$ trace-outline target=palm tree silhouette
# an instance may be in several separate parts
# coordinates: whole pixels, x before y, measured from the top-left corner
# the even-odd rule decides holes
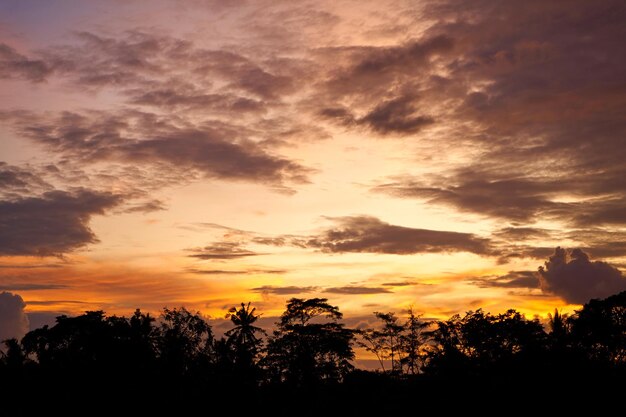
[[[250,302],[246,304],[242,302],[240,308],[232,307],[227,315],[231,320],[235,327],[224,334],[238,346],[256,346],[260,340],[256,337],[255,333],[264,333],[263,329],[252,325],[259,319],[260,315],[255,314],[256,308],[252,307]]]

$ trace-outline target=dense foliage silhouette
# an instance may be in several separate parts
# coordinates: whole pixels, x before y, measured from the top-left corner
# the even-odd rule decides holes
[[[228,404],[240,411],[271,407],[275,415],[318,415],[320,410],[332,406],[338,412],[399,411],[417,406],[412,398],[416,395],[425,400],[454,393],[456,400],[446,407],[459,407],[484,398],[519,399],[530,384],[560,399],[561,393],[602,400],[601,405],[619,400],[626,376],[626,291],[603,300],[592,300],[570,317],[556,310],[544,327],[538,319],[528,319],[514,310],[494,315],[479,309],[436,322],[425,321],[411,309],[403,320],[394,313],[374,313],[379,325],[374,328],[348,329],[342,322],[342,313],[324,298],[302,299],[292,297],[269,338],[256,324],[260,315],[250,303],[231,308],[226,316],[234,326],[218,339],[203,316],[182,308],[164,309],[157,319],[138,310],[130,317],[107,316],[101,311],[89,311],[77,317],[58,316],[55,325],[32,330],[20,340],[5,340],[0,359],[0,392],[4,393],[4,408],[27,412],[63,410],[66,415],[92,410],[159,412],[174,406],[177,410],[194,409],[208,400]],[[378,357],[381,369],[375,372],[354,369],[355,346]]]

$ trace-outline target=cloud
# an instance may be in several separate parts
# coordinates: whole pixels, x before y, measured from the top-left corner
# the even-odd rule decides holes
[[[303,287],[297,286],[288,286],[280,287],[274,286],[267,285],[259,287],[253,288],[252,287],[251,291],[255,292],[271,294],[280,295],[289,295],[305,293],[313,292],[318,290],[318,287],[312,286],[307,286]]]
[[[468,233],[463,233],[412,228],[388,224],[372,216],[353,216],[347,217],[331,218],[338,226],[326,230],[317,236],[311,237],[300,242],[304,247],[317,248],[327,252],[341,253],[346,252],[356,252],[406,255],[419,253],[460,252],[464,251],[479,254],[486,254],[490,252],[488,240]]]
[[[357,122],[369,126],[375,131],[382,134],[394,133],[407,134],[415,133],[430,124],[434,123],[433,117],[416,114],[417,110],[413,104],[414,98],[410,96],[403,96],[384,101],[380,103]]]
[[[539,288],[539,279],[535,271],[511,271],[506,274],[501,276],[495,276],[478,277],[473,279],[472,282],[476,285],[483,288],[495,287],[512,288]]]
[[[156,199],[151,199],[146,201],[141,202],[130,205],[123,210],[126,213],[148,213],[158,211],[166,210],[168,208],[163,201]]]
[[[431,61],[434,57],[450,52],[453,48],[454,42],[451,38],[444,35],[438,35],[431,38],[417,39],[398,45],[374,47],[359,47],[329,50],[330,55],[337,52],[347,55],[348,65],[332,74],[326,85],[327,89],[339,97],[353,95],[378,96],[397,85],[409,82],[413,82],[427,71]]]
[[[224,241],[220,242],[214,242],[212,245],[201,248],[189,249],[194,253],[188,256],[203,260],[228,260],[261,255],[261,253],[254,252],[244,248],[240,242],[235,242]]]
[[[32,255],[39,256],[58,255],[76,250],[88,244],[97,242],[97,238],[89,227],[89,220],[93,215],[102,214],[107,210],[119,205],[124,200],[121,196],[106,192],[100,192],[84,189],[79,189],[72,191],[51,191],[35,197],[27,197],[6,201],[0,201],[0,256],[15,255]]]
[[[43,290],[55,290],[60,289],[67,288],[67,285],[59,284],[49,284],[27,283],[20,283],[14,282],[12,283],[0,283],[0,291],[20,291]]]
[[[392,134],[397,134],[404,135],[416,133],[426,126],[434,123],[434,119],[430,116],[420,115],[415,105],[416,98],[411,95],[405,95],[382,101],[367,111],[364,116],[357,118],[348,110],[340,107],[328,108],[322,109],[319,114],[323,117],[347,126],[365,126],[369,128],[373,131],[383,135]]]
[[[214,113],[229,114],[233,112],[242,113],[266,113],[266,107],[263,102],[257,100],[230,94],[208,94],[197,91],[192,87],[186,86],[160,86],[151,90],[139,89],[128,90],[126,93],[129,97],[129,102],[136,105],[167,108],[171,109],[207,111]]]
[[[0,78],[22,78],[34,82],[42,82],[53,72],[47,63],[42,60],[35,59],[31,59],[19,53],[14,49],[4,43],[0,43]]]
[[[388,282],[382,283],[383,286],[400,287],[410,286],[423,285],[430,285],[417,282],[409,281],[394,281],[392,282]]]
[[[26,305],[20,295],[4,291],[0,293],[0,341],[11,338],[16,338],[20,339],[29,329],[29,323],[28,318],[24,311]]]
[[[203,269],[189,269],[188,271],[196,274],[211,275],[238,275],[261,274],[284,274],[289,271],[282,269],[258,269],[236,270],[225,270],[211,269],[207,270]]]
[[[374,188],[400,198],[414,198],[451,207],[457,210],[520,223],[529,223],[548,218],[570,226],[624,225],[625,186],[626,124],[622,116],[626,110],[626,90],[622,80],[626,65],[619,40],[626,35],[626,29],[620,20],[622,6],[618,0],[590,5],[582,0],[566,5],[542,2],[520,3],[462,2],[451,0],[430,3],[421,12],[421,18],[432,22],[421,39],[433,39],[440,35],[451,39],[453,54],[440,53],[436,61],[421,67],[414,80],[395,79],[395,83],[371,81],[371,95],[359,99],[369,105],[379,97],[388,99],[413,86],[412,91],[420,97],[420,107],[429,109],[428,113],[445,132],[427,137],[431,147],[424,147],[424,159],[449,163],[460,150],[456,171],[438,172],[434,175],[409,176]],[[344,121],[345,115],[338,111],[327,115]]]
[[[42,264],[32,263],[27,264],[0,264],[0,269],[33,269],[46,268],[44,269],[51,268],[60,268],[64,265],[60,264],[48,263]]]
[[[378,287],[356,286],[344,286],[342,287],[333,287],[324,289],[324,293],[340,294],[351,295],[379,294],[386,293],[392,293],[392,291],[386,288]]]
[[[252,242],[258,244],[262,245],[275,246],[285,246],[289,241],[289,236],[282,236],[272,237],[262,236],[252,237]]]
[[[118,162],[149,165],[166,164],[169,170],[192,170],[202,173],[205,177],[232,180],[241,180],[279,185],[287,182],[296,183],[306,183],[310,170],[296,162],[270,153],[258,144],[246,138],[248,133],[245,128],[216,121],[195,126],[184,120],[177,121],[187,126],[178,126],[175,119],[141,111],[126,111],[122,113],[112,113],[94,111],[85,113],[66,112],[54,117],[46,117],[23,112],[4,112],[0,117],[11,123],[19,134],[45,146],[50,150],[85,164],[104,162]]]
[[[493,173],[468,170],[463,170],[456,175],[445,179],[433,184],[426,183],[412,178],[400,178],[395,182],[378,185],[371,190],[399,197],[422,199],[430,203],[448,205],[464,212],[470,212],[493,217],[522,222],[530,221],[539,215],[544,216],[557,215],[565,212],[571,207],[567,204],[555,202],[550,199],[557,196],[564,186],[558,182],[519,177],[493,179]]]
[[[53,187],[46,181],[30,166],[19,166],[11,165],[5,162],[0,161],[0,195],[6,198],[10,198],[26,194],[32,194],[33,192],[51,190]]]
[[[568,254],[565,249],[557,247],[554,253],[545,263],[545,267],[539,267],[539,277],[542,289],[546,292],[554,294],[559,296],[569,303],[583,304],[593,298],[604,298],[626,289],[626,279],[618,269],[605,262],[599,261],[591,261],[586,253],[579,249],[574,249]]]
[[[109,37],[90,32],[75,32],[75,42],[47,49],[42,52],[42,61],[35,61],[49,70],[41,75],[41,79],[54,71],[55,75],[69,79],[75,85],[81,85],[92,88],[114,88],[123,90],[131,97],[130,102],[137,104],[160,105],[206,106],[217,108],[216,101],[233,105],[233,110],[245,110],[256,107],[254,100],[232,94],[251,95],[264,100],[277,100],[284,94],[293,93],[297,85],[292,74],[285,74],[280,68],[290,67],[286,58],[282,60],[282,65],[273,65],[266,60],[260,64],[232,49],[206,49],[197,47],[193,42],[159,34],[137,31],[127,31],[117,37]],[[197,93],[211,87],[214,81],[219,81],[230,94]],[[199,90],[193,88],[194,84],[203,87]]]
[[[507,228],[502,228],[493,232],[492,235],[497,237],[516,242],[527,240],[542,239],[549,239],[554,235],[554,231],[547,229],[532,227],[505,227]]]

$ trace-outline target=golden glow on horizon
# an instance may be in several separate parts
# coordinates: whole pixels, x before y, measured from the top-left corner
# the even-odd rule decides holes
[[[0,161],[46,179],[47,189],[20,185],[10,198],[40,196],[47,191],[89,189],[123,196],[124,203],[70,213],[71,238],[83,237],[56,256],[0,256],[0,286],[23,297],[28,312],[74,313],[101,308],[110,314],[130,314],[136,307],[156,314],[162,307],[184,305],[213,317],[223,317],[228,307],[251,300],[266,317],[278,316],[289,297],[326,297],[349,317],[366,317],[376,310],[402,312],[411,306],[426,317],[440,319],[478,307],[497,314],[512,307],[531,317],[545,317],[557,307],[568,313],[580,306],[531,286],[484,285],[482,279],[537,271],[555,246],[588,248],[598,241],[582,235],[599,231],[622,245],[625,228],[610,222],[581,226],[590,204],[609,201],[603,213],[620,218],[619,179],[609,177],[619,166],[597,169],[599,144],[575,143],[562,154],[539,157],[530,149],[562,149],[561,136],[546,140],[559,127],[590,118],[592,126],[609,124],[591,117],[611,107],[624,103],[622,91],[592,84],[570,93],[544,79],[546,91],[525,84],[540,73],[532,59],[561,59],[552,55],[551,33],[545,43],[522,39],[500,51],[500,22],[487,32],[451,33],[448,46],[432,47],[430,38],[442,38],[431,30],[439,20],[420,2],[251,2],[171,3],[159,0],[152,2],[117,2],[114,8],[87,1],[70,11],[59,6],[52,19],[32,18],[27,30],[7,17],[0,34],[20,56],[28,57],[17,70],[55,55],[44,78],[0,74]],[[317,242],[329,235],[349,235],[340,219],[366,215],[389,227],[379,234],[392,241],[334,251],[336,242]],[[570,177],[585,164],[566,153],[580,148],[592,154],[590,173],[601,179],[581,191]],[[150,150],[139,147],[164,138],[182,143],[188,129],[202,145],[174,158],[178,145]],[[91,84],[85,81],[96,69],[74,56],[87,56],[93,50],[103,55],[102,71]],[[441,17],[444,30],[454,31],[460,19],[482,20],[470,14]],[[599,243],[600,259],[625,266],[625,258]],[[225,256],[194,256],[218,243],[236,249]],[[397,247],[397,229],[413,229],[413,248]],[[59,115],[88,118],[86,123],[59,128]],[[420,240],[424,230],[447,236],[429,246]],[[509,191],[514,196],[501,206],[514,214],[489,211]],[[530,229],[523,237],[502,237],[506,229]],[[306,173],[306,181],[289,181],[296,166]],[[417,185],[397,188],[390,195],[379,191],[387,184]],[[83,31],[102,37],[92,45],[81,38]],[[492,56],[471,44],[498,46]],[[386,114],[395,99],[400,122]],[[364,241],[371,237],[370,228],[353,232]],[[565,218],[574,205],[584,216]],[[152,211],[141,212],[141,203],[155,203]],[[340,114],[336,121],[324,116],[324,110]],[[142,100],[144,91],[164,100]],[[251,165],[260,160],[265,163],[256,172]],[[222,161],[234,152],[232,166]],[[71,153],[80,142],[87,150]],[[501,180],[505,186],[486,189]],[[508,190],[506,180],[520,187]],[[473,106],[471,97],[485,100]],[[367,122],[379,117],[380,126]],[[571,73],[573,81],[586,77]],[[286,242],[262,242],[279,238]]]

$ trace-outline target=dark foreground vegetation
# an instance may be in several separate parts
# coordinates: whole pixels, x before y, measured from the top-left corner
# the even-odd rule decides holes
[[[40,411],[87,415],[140,413],[163,413],[174,408],[176,414],[191,410],[200,415],[233,414],[255,410],[274,415],[362,414],[385,413],[408,410],[410,415],[419,415],[429,408],[444,411],[506,406],[502,414],[527,409],[540,411],[549,406],[562,410],[591,404],[596,411],[622,402],[626,386],[626,291],[603,300],[593,300],[569,318],[555,311],[546,329],[538,320],[530,320],[512,309],[496,316],[479,310],[438,322],[427,322],[410,311],[407,318],[400,319],[393,313],[374,313],[380,325],[373,329],[348,329],[341,323],[342,313],[324,299],[290,299],[271,336],[255,325],[259,314],[247,303],[228,312],[233,326],[223,337],[215,338],[210,325],[199,315],[184,309],[165,309],[157,320],[137,310],[130,318],[105,315],[102,311],[92,311],[76,317],[59,316],[54,326],[32,330],[21,340],[7,340],[0,362],[0,388],[3,410],[13,415],[27,415]],[[379,359],[384,370],[373,373],[353,368],[354,347],[361,347]]]

